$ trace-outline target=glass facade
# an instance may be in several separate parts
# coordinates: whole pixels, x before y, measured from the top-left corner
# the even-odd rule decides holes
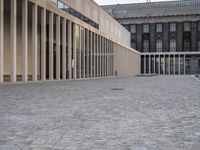
[[[157,24],[156,25],[156,32],[163,32],[163,27],[161,23]]]
[[[130,32],[132,33],[136,33],[136,25],[130,25]]]
[[[149,24],[143,24],[143,33],[149,33]]]
[[[170,23],[170,32],[176,32],[176,23]]]
[[[176,52],[176,41],[177,40],[174,39],[170,40],[170,52]]]
[[[162,52],[163,50],[163,44],[162,40],[157,40],[156,43],[156,51],[158,52]]]
[[[184,26],[184,31],[189,32],[191,30],[191,26],[189,25],[192,25],[188,22],[186,22],[182,25]]]

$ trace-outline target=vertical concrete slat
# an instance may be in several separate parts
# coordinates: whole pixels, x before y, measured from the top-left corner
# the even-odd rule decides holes
[[[87,51],[86,49],[87,53],[87,61],[86,59],[87,63],[87,78],[91,77],[90,76],[90,72],[89,67],[90,66],[89,61],[90,57],[89,48],[90,47],[89,43],[90,37],[89,38],[90,33],[88,29],[87,31]]]
[[[184,76],[186,73],[186,69],[185,66],[186,68],[185,61],[185,53],[184,55]]]
[[[174,57],[174,76],[175,74],[175,68],[176,64],[175,57],[175,53],[173,59]]]
[[[164,60],[164,65],[163,70],[164,76],[166,74],[166,70],[164,69],[166,69],[166,65],[165,60],[166,60],[166,56],[165,53],[163,58]]]
[[[149,74],[151,74],[151,55],[149,55]]]
[[[68,23],[68,78],[71,79],[72,77],[72,63],[71,65],[72,61],[72,24],[70,20]]]
[[[85,71],[86,73],[85,66],[85,56],[86,58],[85,51],[85,28],[83,28],[83,65],[82,63],[83,67],[83,72],[82,70],[83,74],[83,78],[85,78]]]
[[[102,68],[101,70],[102,64],[102,44],[101,46],[102,39],[100,35],[99,40],[99,45],[100,43],[99,48],[99,60],[100,58],[99,63],[99,77],[102,77]]]
[[[97,35],[97,56],[96,54],[97,58],[96,56],[97,60],[96,63],[97,61],[97,66],[96,64],[97,68],[97,73],[96,71],[97,76],[95,77],[99,77],[99,35]]]
[[[56,79],[59,80],[60,80],[60,16],[56,16]]]
[[[161,73],[161,66],[160,59],[161,57],[159,53],[159,60],[158,65],[159,69],[158,67],[159,76]]]
[[[170,61],[171,57],[170,59],[170,53],[169,55],[168,58],[169,56],[168,63],[168,69],[169,67],[168,71],[169,70],[168,74],[170,75],[171,73],[171,66]]]
[[[146,74],[146,55],[144,55],[144,74]]]
[[[81,77],[82,68],[81,67],[82,67],[81,63],[82,65],[81,61],[82,63],[81,55],[82,57],[82,41],[81,43],[82,39],[81,27],[79,27],[79,64],[76,65],[80,66],[78,67],[79,71],[79,75],[78,75],[80,79]]]
[[[53,12],[50,12],[49,17],[49,80],[53,80],[54,79],[54,75],[52,74],[54,74],[53,67],[54,61],[53,63],[54,59],[53,57],[54,53],[53,55],[54,51],[54,34],[53,36],[54,32],[53,34],[54,28],[54,21]]]
[[[67,35],[66,28],[66,20],[64,17],[62,20],[62,79],[65,80],[66,80],[66,66],[67,68],[66,63],[66,33]]]
[[[16,38],[17,28],[16,30],[17,26],[17,1],[15,0],[11,0],[11,27],[10,38],[11,38],[10,45],[11,50],[10,48],[10,50],[11,54],[10,52],[11,58],[11,82],[16,82],[16,68],[17,70],[16,65],[16,47],[17,49],[16,44]]]
[[[154,75],[156,72],[156,55],[154,53]]]
[[[43,81],[46,80],[46,10],[44,7],[41,12],[41,43],[42,41],[41,46],[41,78]]]
[[[181,63],[181,59],[180,56],[181,58],[180,54],[178,55],[179,59],[179,66],[178,64],[179,68],[179,76],[181,73],[181,65],[180,67]]]
[[[77,25],[73,24],[73,79],[76,79],[77,77],[77,72],[76,67],[77,69],[76,64],[77,64],[76,61],[76,53],[77,55],[76,50],[77,47],[76,42],[76,26]]]
[[[37,56],[38,52],[38,48],[37,43],[38,45],[37,38],[37,20],[38,16],[37,12],[38,14],[37,9],[38,11],[37,6],[35,3],[32,7],[32,16],[33,14],[32,21],[32,51],[33,55],[32,57],[33,59],[32,64],[33,62],[32,67],[33,67],[32,70],[33,71],[32,74],[32,79],[33,81],[37,81],[37,66],[38,68],[37,63],[38,65],[37,60],[38,60]]]
[[[93,49],[92,44],[93,41],[92,34],[93,36],[92,31],[90,31],[90,78],[92,78],[93,67],[92,58],[92,53]]]
[[[4,1],[2,0],[0,0],[0,83],[4,81],[4,62],[3,64],[4,59],[2,58],[4,58],[3,54],[4,56]]]

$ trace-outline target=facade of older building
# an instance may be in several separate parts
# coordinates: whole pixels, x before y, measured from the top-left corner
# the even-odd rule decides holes
[[[128,4],[116,5],[102,6],[111,15],[131,33],[131,47],[142,53],[141,60],[141,73],[174,74],[191,74],[200,73],[200,6],[200,0],[182,0],[178,1],[174,1],[158,2],[146,3]]]
[[[23,82],[33,81],[77,79],[86,78],[96,78],[112,76],[128,76],[135,75],[140,73],[140,53],[131,48],[130,47],[130,33],[125,29],[116,21],[92,0],[72,0],[0,0],[0,82],[11,81],[9,82],[25,81]]]

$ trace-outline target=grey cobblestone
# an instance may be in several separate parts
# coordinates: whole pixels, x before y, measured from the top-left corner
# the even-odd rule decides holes
[[[190,76],[157,76],[155,77],[143,77],[117,78],[93,80],[57,82],[17,84],[8,84],[0,85],[0,150],[27,150],[32,149],[41,150],[45,149],[62,150],[135,150],[200,150],[200,81]],[[114,88],[125,89],[123,90],[110,90]]]

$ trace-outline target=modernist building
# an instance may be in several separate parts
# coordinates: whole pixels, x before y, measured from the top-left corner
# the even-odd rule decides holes
[[[121,24],[129,31],[131,32],[131,47],[142,53],[141,66],[141,70],[144,74],[148,73],[167,74],[189,74],[200,73],[200,0],[181,0],[179,1],[171,1],[161,2],[143,3],[131,4],[115,5],[103,6],[104,9],[109,13]]]
[[[20,81],[57,80],[61,80],[83,78],[95,78],[112,76],[116,75],[121,76],[128,76],[138,74],[140,73],[140,53],[131,48],[130,47],[130,33],[124,28],[92,0],[18,0],[0,0],[0,82],[9,81],[13,82]]]

